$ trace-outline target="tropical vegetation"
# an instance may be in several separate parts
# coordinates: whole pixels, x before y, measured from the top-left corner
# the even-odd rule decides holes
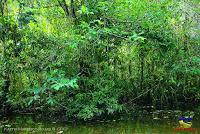
[[[139,108],[147,106],[156,109],[200,109],[200,36],[199,32],[200,24],[200,4],[198,0],[106,0],[0,0],[0,100],[0,112],[2,116],[12,113],[28,112],[51,116],[62,113],[69,119],[82,119],[87,120],[110,116],[108,115],[135,114]]]

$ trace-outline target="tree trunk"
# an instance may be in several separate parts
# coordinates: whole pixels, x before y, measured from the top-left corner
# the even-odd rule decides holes
[[[69,10],[68,5],[67,5],[65,0],[59,1],[61,0],[58,0],[58,2],[62,9],[64,10],[66,17],[70,16],[70,14]]]
[[[143,88],[144,76],[144,54],[143,49],[141,49],[140,58],[141,58],[140,61],[140,68],[141,66],[140,75],[140,88],[142,92]]]
[[[73,18],[75,18],[76,19],[75,6],[74,0],[71,0],[71,10]]]
[[[4,16],[7,12],[6,13],[7,7],[7,0],[0,0],[0,11],[2,16]]]

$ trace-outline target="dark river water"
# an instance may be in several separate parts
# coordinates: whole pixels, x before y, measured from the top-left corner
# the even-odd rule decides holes
[[[175,132],[175,128],[179,128],[178,120],[174,119],[175,120],[169,119],[149,118],[127,120],[126,121],[122,120],[115,120],[101,121],[89,123],[79,123],[75,125],[74,123],[55,122],[51,121],[41,121],[40,119],[36,119],[29,115],[19,115],[21,116],[16,116],[11,118],[7,120],[5,119],[1,121],[0,122],[0,127],[1,125],[0,131],[2,131],[2,133],[9,134],[187,134],[192,133],[191,130],[188,133],[186,130],[178,131]],[[192,121],[193,124],[192,127],[195,132],[193,131],[193,133],[198,134],[200,134],[200,121],[196,120]]]

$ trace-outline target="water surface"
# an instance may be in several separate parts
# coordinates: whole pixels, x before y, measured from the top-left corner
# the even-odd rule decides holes
[[[1,130],[4,130],[4,133],[13,134],[172,134],[174,128],[178,127],[178,122],[177,120],[153,118],[144,119],[139,119],[125,120],[127,121],[121,120],[113,120],[103,121],[88,123],[77,124],[71,123],[58,122],[46,121],[41,121],[40,119],[36,119],[29,115],[20,115],[8,120],[1,121]],[[200,130],[200,121],[193,121],[193,125],[192,127]],[[176,134],[183,134],[190,133],[192,132],[180,132]]]

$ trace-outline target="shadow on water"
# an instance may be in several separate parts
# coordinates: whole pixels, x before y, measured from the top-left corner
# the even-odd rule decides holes
[[[0,121],[1,131],[6,134],[173,134],[173,129],[177,127],[178,127],[178,122],[177,120],[167,119],[163,119],[152,117],[148,118],[144,118],[129,120],[123,121],[125,120],[113,120],[103,121],[88,123],[72,125],[72,123],[54,122],[46,121],[33,117],[35,116],[29,115],[17,115],[19,116],[10,117],[9,119],[2,121]],[[200,121],[193,120],[193,128],[200,129]],[[177,134],[190,133],[192,132],[178,132],[180,133],[175,133]]]

